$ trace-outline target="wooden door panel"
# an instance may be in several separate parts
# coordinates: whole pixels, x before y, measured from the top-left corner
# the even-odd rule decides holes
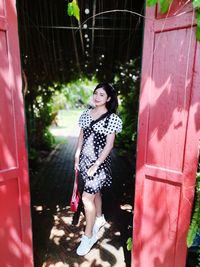
[[[20,225],[21,220],[20,211],[19,195],[18,177],[14,178],[16,179],[8,180],[0,184],[0,229],[1,251],[1,266],[23,266],[23,261],[22,246],[21,239],[22,241],[21,223]]]
[[[156,179],[152,177],[145,177],[144,185],[143,202],[143,220],[141,228],[141,240],[142,244],[141,251],[141,261],[140,266],[157,266],[157,265],[159,261],[163,264],[158,266],[173,266],[174,262],[175,245],[178,220],[179,207],[181,188],[180,184],[173,184],[167,181],[163,182],[162,180]],[[148,243],[152,244],[154,245],[148,245]]]
[[[5,14],[5,0],[0,0],[0,16],[4,16]]]
[[[157,19],[164,18],[170,16],[175,16],[187,11],[191,10],[191,2],[187,0],[173,0],[169,7],[169,10],[164,14],[163,15],[160,11],[160,5],[157,5],[156,8],[156,17]]]
[[[1,249],[0,258],[0,265],[7,267],[33,267],[32,234],[30,211],[29,181],[27,155],[25,140],[25,129],[24,108],[22,90],[22,84],[20,64],[20,60],[18,32],[16,8],[14,0],[0,0],[0,245]]]
[[[151,77],[145,87],[148,87],[149,114],[147,140],[146,164],[168,169],[182,172],[183,166],[183,155],[185,142],[186,128],[188,114],[188,110],[191,91],[191,83],[193,60],[188,61],[188,51],[190,46],[190,55],[194,55],[195,43],[195,31],[192,32],[192,38],[190,43],[191,31],[180,29],[168,32],[156,33],[154,39],[154,49]]]
[[[200,57],[199,50],[200,44],[196,42],[194,12],[187,12],[192,10],[191,3],[186,5],[186,1],[176,1],[173,10],[186,12],[181,16],[177,16],[173,13],[168,12],[165,16],[158,15],[158,7],[147,9],[146,16],[151,19],[145,20],[145,28],[144,41],[139,116],[135,197],[133,231],[133,252],[132,267],[184,267],[186,259],[186,238],[189,225],[194,194],[195,181],[198,158],[198,148],[200,136],[200,92],[199,88],[200,80]]]
[[[0,96],[1,94],[0,101],[0,115],[1,113],[0,120],[0,151],[1,155],[0,160],[0,170],[12,168],[17,166],[16,157],[16,143],[15,124],[14,122],[15,116],[13,112],[13,94],[11,89],[9,86],[9,66],[7,50],[6,32],[0,30],[0,46],[2,51],[6,52],[1,54],[0,69]]]
[[[180,206],[178,233],[177,231],[176,253],[175,262],[174,266],[185,266],[185,257],[187,250],[186,244],[186,240],[188,228],[190,221],[191,208],[192,208],[194,193],[196,178],[195,180],[198,161],[198,150],[200,142],[200,92],[199,88],[200,82],[200,43],[196,41],[195,60],[193,68],[193,77],[191,98],[189,114],[187,129],[186,141],[184,157],[184,170],[183,174],[184,178],[184,182],[182,185],[182,194]]]

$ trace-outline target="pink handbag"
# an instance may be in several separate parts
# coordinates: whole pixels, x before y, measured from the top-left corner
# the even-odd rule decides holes
[[[78,208],[78,206],[80,199],[80,194],[78,190],[78,171],[76,168],[75,173],[74,185],[72,195],[70,203],[70,209],[72,212],[76,212]]]

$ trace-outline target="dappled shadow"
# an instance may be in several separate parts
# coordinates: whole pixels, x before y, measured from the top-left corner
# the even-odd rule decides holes
[[[112,191],[113,190],[107,190],[107,192],[104,192],[103,197],[104,209],[104,213],[107,221],[111,223],[111,227],[110,232],[105,234],[107,235],[103,237],[106,238],[106,237],[109,239],[108,244],[112,245],[117,249],[123,248],[123,252],[125,263],[126,261],[126,266],[130,266],[131,264],[131,254],[127,249],[127,245],[126,243],[128,238],[133,236],[132,235],[132,231],[133,211],[133,198],[131,205],[129,202],[130,198],[129,200],[125,197],[119,195],[115,195]],[[123,200],[119,198],[123,197]],[[127,192],[126,190],[122,193]],[[119,183],[119,187],[121,186]],[[124,203],[127,202],[126,204]]]
[[[108,264],[107,266],[115,266],[116,263],[119,266],[130,266],[130,252],[129,255],[129,262],[124,263],[123,256],[122,246],[125,242],[123,233],[124,233],[123,227],[126,228],[126,225],[121,225],[125,222],[122,216],[118,216],[117,220],[121,219],[120,228],[117,224],[116,220],[109,220],[107,217],[107,222],[105,228],[100,231],[100,237],[98,241],[94,246],[89,254],[84,257],[77,257],[76,252],[75,252],[84,229],[84,224],[85,220],[83,215],[80,216],[79,224],[75,226],[71,224],[72,216],[73,216],[68,207],[67,208],[59,211],[52,218],[52,212],[50,209],[48,212],[44,211],[42,215],[37,217],[35,223],[39,231],[34,230],[39,240],[34,239],[35,245],[38,245],[35,248],[35,266],[50,266],[50,264],[55,264],[59,262],[69,264],[66,266],[77,266],[77,262],[79,267],[83,263],[88,261],[88,266],[105,266],[104,262]]]
[[[82,263],[87,262],[89,266],[104,266],[105,262],[109,267],[119,263],[121,267],[130,266],[131,253],[127,251],[126,244],[127,239],[132,235],[132,214],[134,183],[129,162],[125,158],[117,157],[117,152],[114,148],[112,154],[113,184],[112,188],[103,190],[103,208],[107,224],[103,230],[98,242],[94,246],[90,253],[84,257],[77,257],[76,253],[76,249],[80,241],[81,236],[84,232],[85,222],[82,206],[78,212],[74,214],[70,211],[69,203],[72,190],[74,173],[73,172],[74,157],[77,139],[77,137],[67,136],[67,142],[57,145],[51,153],[41,165],[37,175],[31,177],[31,190],[32,208],[34,249],[35,267],[46,267],[60,262],[70,267],[81,266]]]
[[[195,179],[197,166],[198,144],[200,136],[200,116],[199,69],[200,47],[195,38],[195,29],[192,24],[192,13],[187,13],[183,19],[176,19],[170,24],[170,18],[166,20],[166,29],[162,27],[160,21],[153,21],[155,14],[155,9],[148,9],[147,15],[152,17],[152,21],[146,21],[146,28],[144,45],[143,72],[140,97],[137,166],[134,230],[133,266],[184,266],[187,248],[186,243],[187,232],[190,221],[190,215],[194,193]],[[184,18],[189,22],[186,27]],[[180,25],[175,27],[174,22]]]

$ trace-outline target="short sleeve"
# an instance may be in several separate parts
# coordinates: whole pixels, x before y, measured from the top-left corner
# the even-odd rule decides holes
[[[110,114],[112,115],[110,116],[108,124],[105,130],[106,134],[116,133],[117,134],[122,131],[122,121],[117,115],[113,113],[114,114]]]
[[[83,128],[87,128],[85,127],[89,126],[90,122],[90,117],[88,113],[89,111],[89,109],[88,109],[84,111],[81,115],[78,122],[79,127]]]

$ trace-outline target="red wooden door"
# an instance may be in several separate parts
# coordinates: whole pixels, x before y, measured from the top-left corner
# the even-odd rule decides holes
[[[33,267],[32,246],[32,233],[30,215],[30,204],[28,176],[27,155],[25,144],[25,129],[24,110],[22,92],[22,86],[20,64],[20,59],[18,37],[17,18],[15,0],[0,0],[0,265],[3,267]]]
[[[151,8],[146,8],[146,15],[144,39],[142,75],[139,116],[137,162],[134,218],[132,267],[181,267],[185,266],[187,248],[186,247],[186,239],[189,223],[194,193],[195,179],[200,131],[200,44],[196,42],[195,33],[195,15],[192,9],[191,2],[176,0],[167,15],[163,16],[159,15],[159,7]]]

